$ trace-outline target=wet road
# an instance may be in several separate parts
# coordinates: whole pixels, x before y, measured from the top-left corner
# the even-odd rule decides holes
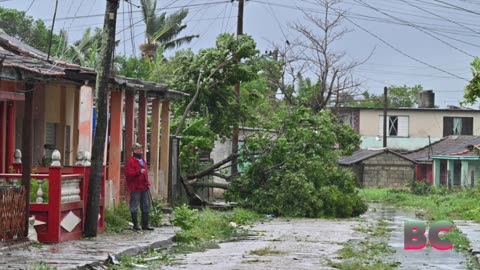
[[[328,266],[329,259],[335,261],[337,251],[344,247],[340,245],[352,239],[362,239],[362,234],[352,229],[360,224],[356,221],[312,219],[275,219],[269,222],[255,226],[253,230],[263,233],[248,240],[224,243],[220,244],[220,249],[213,249],[202,252],[193,253],[177,257],[178,261],[172,265],[163,267],[165,269],[273,269],[334,269]],[[266,248],[274,249],[278,254],[268,254],[263,256],[253,255],[250,252]]]
[[[388,227],[390,231],[390,236],[388,242],[389,246],[395,249],[394,260],[401,263],[398,269],[443,269],[447,270],[462,269],[472,269],[473,265],[469,264],[470,256],[465,252],[458,252],[453,249],[446,251],[440,251],[430,247],[420,250],[404,250],[404,227],[405,221],[421,221],[421,219],[417,218],[413,212],[400,209],[394,207],[377,204],[379,205],[370,205],[370,209],[364,216],[368,220],[373,219],[383,219],[388,221]],[[428,231],[425,233],[428,235]]]
[[[338,261],[338,252],[342,247],[342,243],[368,239],[365,234],[355,231],[354,228],[368,224],[374,224],[380,220],[387,220],[389,230],[388,245],[395,250],[395,254],[387,255],[381,259],[400,262],[398,269],[477,269],[468,261],[472,258],[465,252],[458,252],[454,250],[444,251],[439,251],[429,247],[419,251],[412,251],[404,250],[404,221],[419,220],[412,212],[405,211],[392,207],[380,205],[371,205],[369,211],[362,216],[363,221],[357,220],[293,219],[289,221],[285,219],[277,219],[255,226],[252,230],[266,232],[247,240],[219,244],[221,249],[212,249],[205,252],[200,252],[177,256],[177,261],[172,265],[164,267],[167,269],[319,269],[334,269],[329,266],[329,261]],[[264,256],[252,255],[251,252],[263,248],[271,248],[280,254],[268,254]]]

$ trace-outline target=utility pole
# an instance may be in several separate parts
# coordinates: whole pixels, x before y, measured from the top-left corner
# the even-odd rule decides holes
[[[100,60],[96,68],[97,75],[96,82],[96,101],[97,121],[94,140],[92,148],[92,153],[91,172],[89,180],[87,209],[86,210],[86,220],[83,234],[87,237],[95,237],[97,233],[99,208],[100,204],[100,185],[103,172],[103,164],[107,125],[108,83],[111,72],[111,65],[115,43],[115,39],[117,10],[119,6],[119,0],[106,0],[106,8],[101,46]]]
[[[241,35],[243,35],[243,28],[244,6],[244,0],[239,0],[238,9],[237,32],[237,37]],[[232,154],[237,154],[238,152],[239,134],[239,130],[238,123],[235,123],[232,133]],[[231,175],[233,176],[237,175],[238,171],[238,160],[237,156],[234,156],[233,160],[232,158],[232,162]],[[237,104],[239,108],[240,106],[240,83],[235,84],[235,90],[237,97]]]
[[[388,91],[387,87],[384,87],[384,95],[383,120],[383,147],[386,148],[387,146],[387,112],[388,104],[387,91]]]

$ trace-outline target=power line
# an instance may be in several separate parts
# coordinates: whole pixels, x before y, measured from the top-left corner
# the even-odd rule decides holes
[[[432,65],[428,63],[409,55],[386,41],[382,38],[365,28],[355,22],[347,17],[345,17],[345,19],[362,30],[366,32],[380,41],[392,49],[410,59],[420,63],[429,67],[437,70],[450,75],[457,78],[468,82],[469,80],[465,78],[459,76],[455,74],[445,70]]]
[[[399,21],[406,23],[410,26],[426,34],[439,41],[448,46],[473,58],[475,57],[475,56],[451,44],[445,41],[426,31],[416,25],[402,19],[389,14],[380,10],[361,0],[353,0],[360,3],[361,3],[367,7],[380,13],[384,15],[392,18]]]
[[[404,0],[399,0],[407,4],[425,12],[438,17],[445,20],[462,27],[471,31],[477,34],[480,34],[480,32],[477,31],[462,24],[455,21],[451,20],[446,17],[442,16],[430,11]]]
[[[223,0],[225,1],[218,1],[206,3],[201,3],[185,5],[175,6],[165,8],[157,9],[157,11],[161,11],[165,9],[178,9],[191,7],[202,6],[209,6],[219,4],[228,3],[231,1],[227,0]],[[55,20],[67,20],[77,18],[75,19],[89,18],[98,17],[102,17],[105,15],[103,14],[94,14],[90,15],[87,15],[72,17],[73,16],[58,18]],[[46,18],[48,19],[42,19],[45,21],[51,21],[51,19]],[[139,13],[143,11],[141,11],[132,11],[135,13]]]

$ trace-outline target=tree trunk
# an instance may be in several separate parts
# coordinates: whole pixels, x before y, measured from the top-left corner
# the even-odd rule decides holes
[[[100,54],[101,60],[97,68],[96,91],[97,100],[96,98],[97,121],[93,146],[92,149],[92,160],[91,171],[88,190],[88,198],[84,231],[85,237],[95,237],[97,233],[98,218],[100,202],[100,186],[103,170],[103,164],[107,125],[108,84],[111,68],[112,57],[115,41],[115,31],[117,11],[119,4],[119,0],[107,0],[106,10],[104,22],[104,27]]]
[[[198,182],[194,183],[191,185],[195,187],[214,188],[218,188],[227,190],[230,184],[228,183],[224,183],[208,182],[204,183]]]

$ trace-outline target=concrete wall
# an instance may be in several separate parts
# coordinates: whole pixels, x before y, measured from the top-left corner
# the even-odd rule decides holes
[[[415,167],[414,163],[391,153],[387,152],[363,161],[363,181],[362,185],[365,187],[378,187],[401,188],[407,186],[409,181],[415,179]]]
[[[474,117],[473,126],[473,135],[480,135],[480,114],[477,112],[471,113],[466,112],[444,111],[418,111],[398,110],[390,109],[387,115],[390,116],[409,116],[409,137],[426,137],[430,136],[439,138],[443,137],[443,117],[447,116],[450,117]],[[360,110],[360,134],[363,136],[375,136],[379,135],[379,118],[383,113],[379,110]]]

